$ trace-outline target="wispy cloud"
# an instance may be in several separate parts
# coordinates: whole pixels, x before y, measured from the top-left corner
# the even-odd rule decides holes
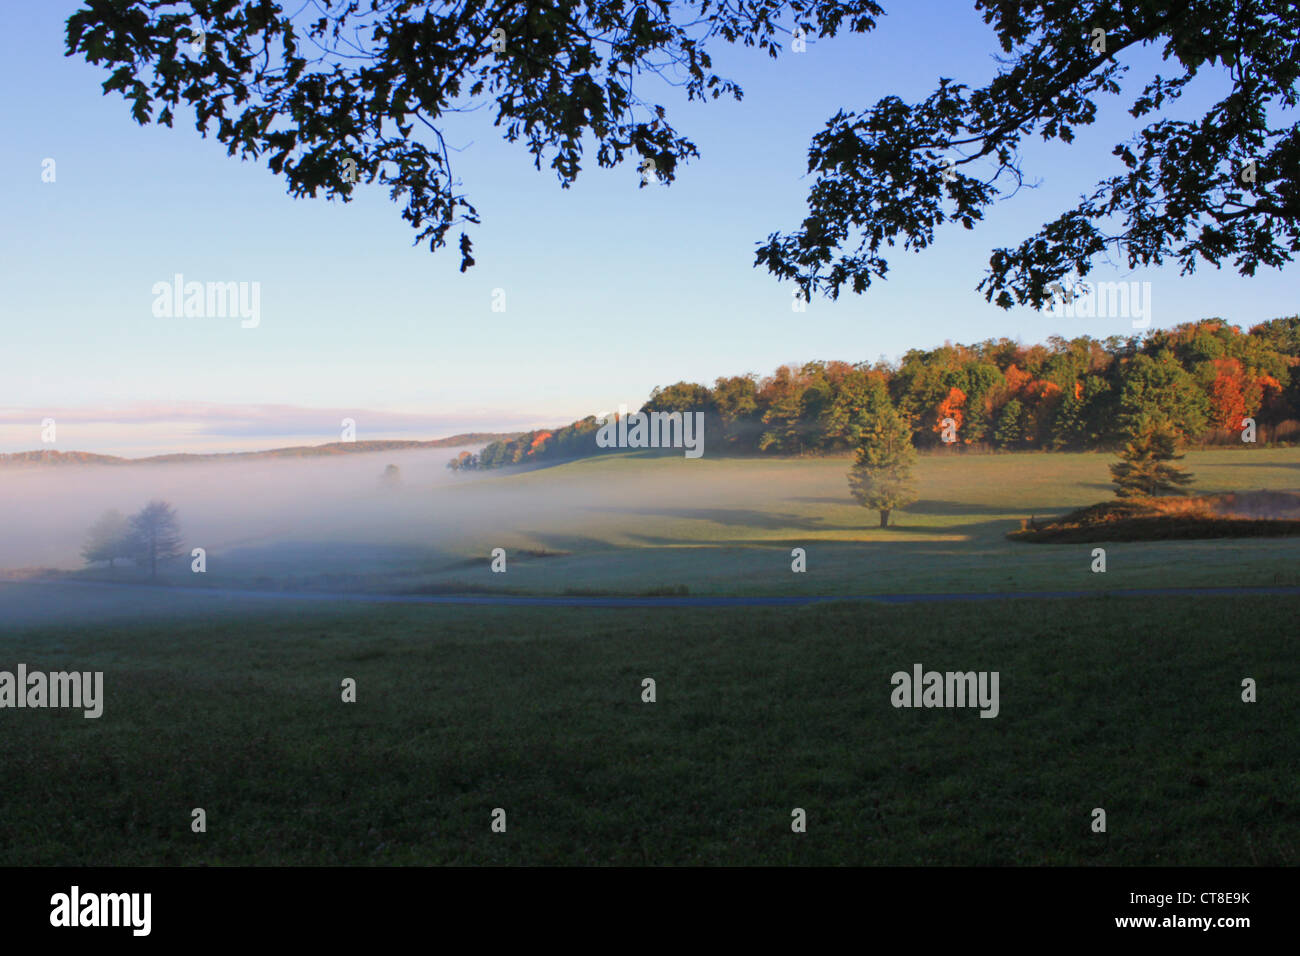
[[[0,407],[0,451],[20,451],[48,448],[128,455],[186,451],[253,450],[285,444],[317,444],[339,440],[343,419],[354,420],[357,440],[390,439],[435,439],[471,431],[514,431],[557,422],[535,420],[535,412],[514,415],[493,409],[471,409],[440,413],[351,407],[313,408],[283,404],[239,404],[145,401],[112,406],[86,407]],[[57,441],[51,446],[42,444],[41,424],[46,418],[55,420]]]

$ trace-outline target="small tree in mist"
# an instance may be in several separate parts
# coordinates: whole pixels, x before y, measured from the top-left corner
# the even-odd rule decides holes
[[[87,540],[81,552],[84,559],[91,564],[106,561],[113,567],[117,559],[131,556],[134,552],[134,539],[131,525],[127,518],[114,508],[104,513],[89,530]]]
[[[158,561],[179,557],[182,552],[177,514],[169,503],[155,499],[130,519],[130,524],[137,554],[141,563],[147,562],[150,568],[150,579],[156,578]]]
[[[388,464],[381,475],[381,485],[388,488],[395,488],[401,485],[401,473],[399,467],[393,464]]]
[[[916,500],[910,472],[915,456],[910,427],[906,419],[885,397],[871,402],[861,416],[859,430],[860,440],[854,464],[848,476],[851,492],[862,506],[879,511],[881,528],[887,527],[892,509],[904,507]]]

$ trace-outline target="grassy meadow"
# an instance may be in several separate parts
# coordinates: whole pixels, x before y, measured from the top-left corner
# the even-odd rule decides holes
[[[0,631],[0,668],[103,670],[106,702],[99,720],[66,710],[4,710],[0,741],[0,865],[176,864],[941,864],[1296,865],[1300,859],[1300,663],[1293,646],[1300,596],[1081,597],[903,605],[843,601],[796,608],[596,608],[423,606],[222,598],[187,591],[0,584],[0,597],[29,589],[37,616],[9,615]],[[1110,544],[1107,574],[1089,572],[1091,545],[1023,545],[1004,538],[1029,513],[1045,516],[1104,499],[1107,457],[1090,454],[923,457],[919,501],[886,530],[847,497],[844,460],[773,461],[646,459],[625,456],[459,482],[427,499],[442,521],[438,547],[419,544],[427,529],[413,521],[385,548],[331,540],[215,556],[202,583],[388,590],[634,593],[686,585],[692,594],[838,594],[1289,583],[1297,568],[1297,539]],[[983,720],[976,709],[894,709],[889,676],[918,662],[926,669],[1000,672],[1000,715]],[[1189,454],[1201,491],[1297,486],[1298,449]],[[80,602],[81,620],[57,620],[59,587]],[[492,575],[485,559],[491,546],[510,549],[509,572]],[[808,549],[808,573],[791,574],[789,548]],[[113,591],[120,613],[95,615],[95,602]],[[190,832],[192,808],[207,811],[207,833]],[[1244,677],[1258,681],[1258,703],[1240,700]],[[1107,833],[1090,831],[1094,807],[1107,810]],[[792,809],[807,811],[807,833],[791,833]],[[506,809],[507,832],[490,832],[491,812]],[[342,679],[357,680],[357,702],[341,701]],[[644,677],[657,681],[655,703],[640,700]]]
[[[105,671],[105,714],[95,721],[67,711],[7,711],[0,743],[0,864],[1300,864],[1300,737],[1300,668],[1292,645],[1300,598],[1098,598],[901,607],[839,603],[800,609],[617,610],[384,607],[331,611],[318,607],[215,620],[189,619],[91,629],[27,631],[0,639],[4,661]],[[973,710],[893,709],[889,675],[916,662],[928,668],[999,670],[1001,713],[989,721]],[[1259,703],[1242,703],[1238,686],[1245,675],[1259,683]],[[192,808],[207,810],[208,833],[190,832]],[[1108,811],[1107,833],[1089,831],[1093,807]],[[341,703],[342,678],[357,680],[357,702]],[[490,813],[506,809],[507,833],[490,833]],[[794,807],[807,810],[807,833],[789,830]],[[657,702],[640,701],[643,677],[657,680]]]
[[[626,453],[525,472],[474,474],[445,486],[402,490],[411,508],[398,521],[377,505],[347,504],[308,540],[249,546],[218,555],[201,579],[182,570],[174,579],[184,584],[402,592],[493,592],[527,594],[633,594],[682,592],[705,595],[807,594],[846,595],[1300,584],[1300,538],[1107,543],[1107,573],[1092,573],[1091,544],[1033,544],[1006,539],[1027,518],[1057,515],[1113,497],[1107,468],[1114,456],[1090,453],[935,454],[920,457],[916,472],[919,501],[893,515],[888,529],[848,495],[846,458],[752,459],[653,457]],[[1193,492],[1300,490],[1300,448],[1253,448],[1191,452],[1184,463],[1196,476]],[[498,546],[509,554],[506,574],[490,573],[487,555]],[[790,552],[795,546],[807,550],[807,573],[792,574]]]

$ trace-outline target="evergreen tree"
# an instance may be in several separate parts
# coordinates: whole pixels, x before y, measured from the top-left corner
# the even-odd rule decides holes
[[[1082,397],[1070,389],[1056,409],[1051,428],[1051,441],[1053,450],[1077,446],[1081,443],[1081,435],[1084,429],[1084,406]]]
[[[1013,398],[1005,404],[999,416],[994,434],[994,438],[997,444],[1004,447],[1016,447],[1023,442],[1025,427],[1025,416],[1024,407],[1020,400]]]
[[[911,473],[915,452],[907,419],[890,404],[885,398],[872,402],[864,413],[858,430],[860,441],[848,480],[853,497],[864,507],[880,511],[880,527],[886,527],[892,509],[904,507],[916,500]]]
[[[1193,481],[1193,476],[1170,462],[1180,460],[1185,456],[1178,454],[1178,430],[1168,422],[1147,418],[1139,423],[1133,436],[1120,453],[1120,461],[1109,466],[1116,488],[1116,496],[1120,498],[1160,496],[1182,493],[1182,487]]]

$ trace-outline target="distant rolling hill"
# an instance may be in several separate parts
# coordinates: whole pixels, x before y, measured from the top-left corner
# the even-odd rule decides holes
[[[123,465],[202,462],[239,459],[249,460],[260,459],[317,457],[390,451],[483,445],[496,441],[513,439],[522,433],[468,433],[435,440],[387,440],[336,442],[313,446],[299,446],[248,452],[212,453],[200,454],[182,453],[130,458],[75,451],[66,452],[45,450],[0,454],[0,467],[102,465]]]

